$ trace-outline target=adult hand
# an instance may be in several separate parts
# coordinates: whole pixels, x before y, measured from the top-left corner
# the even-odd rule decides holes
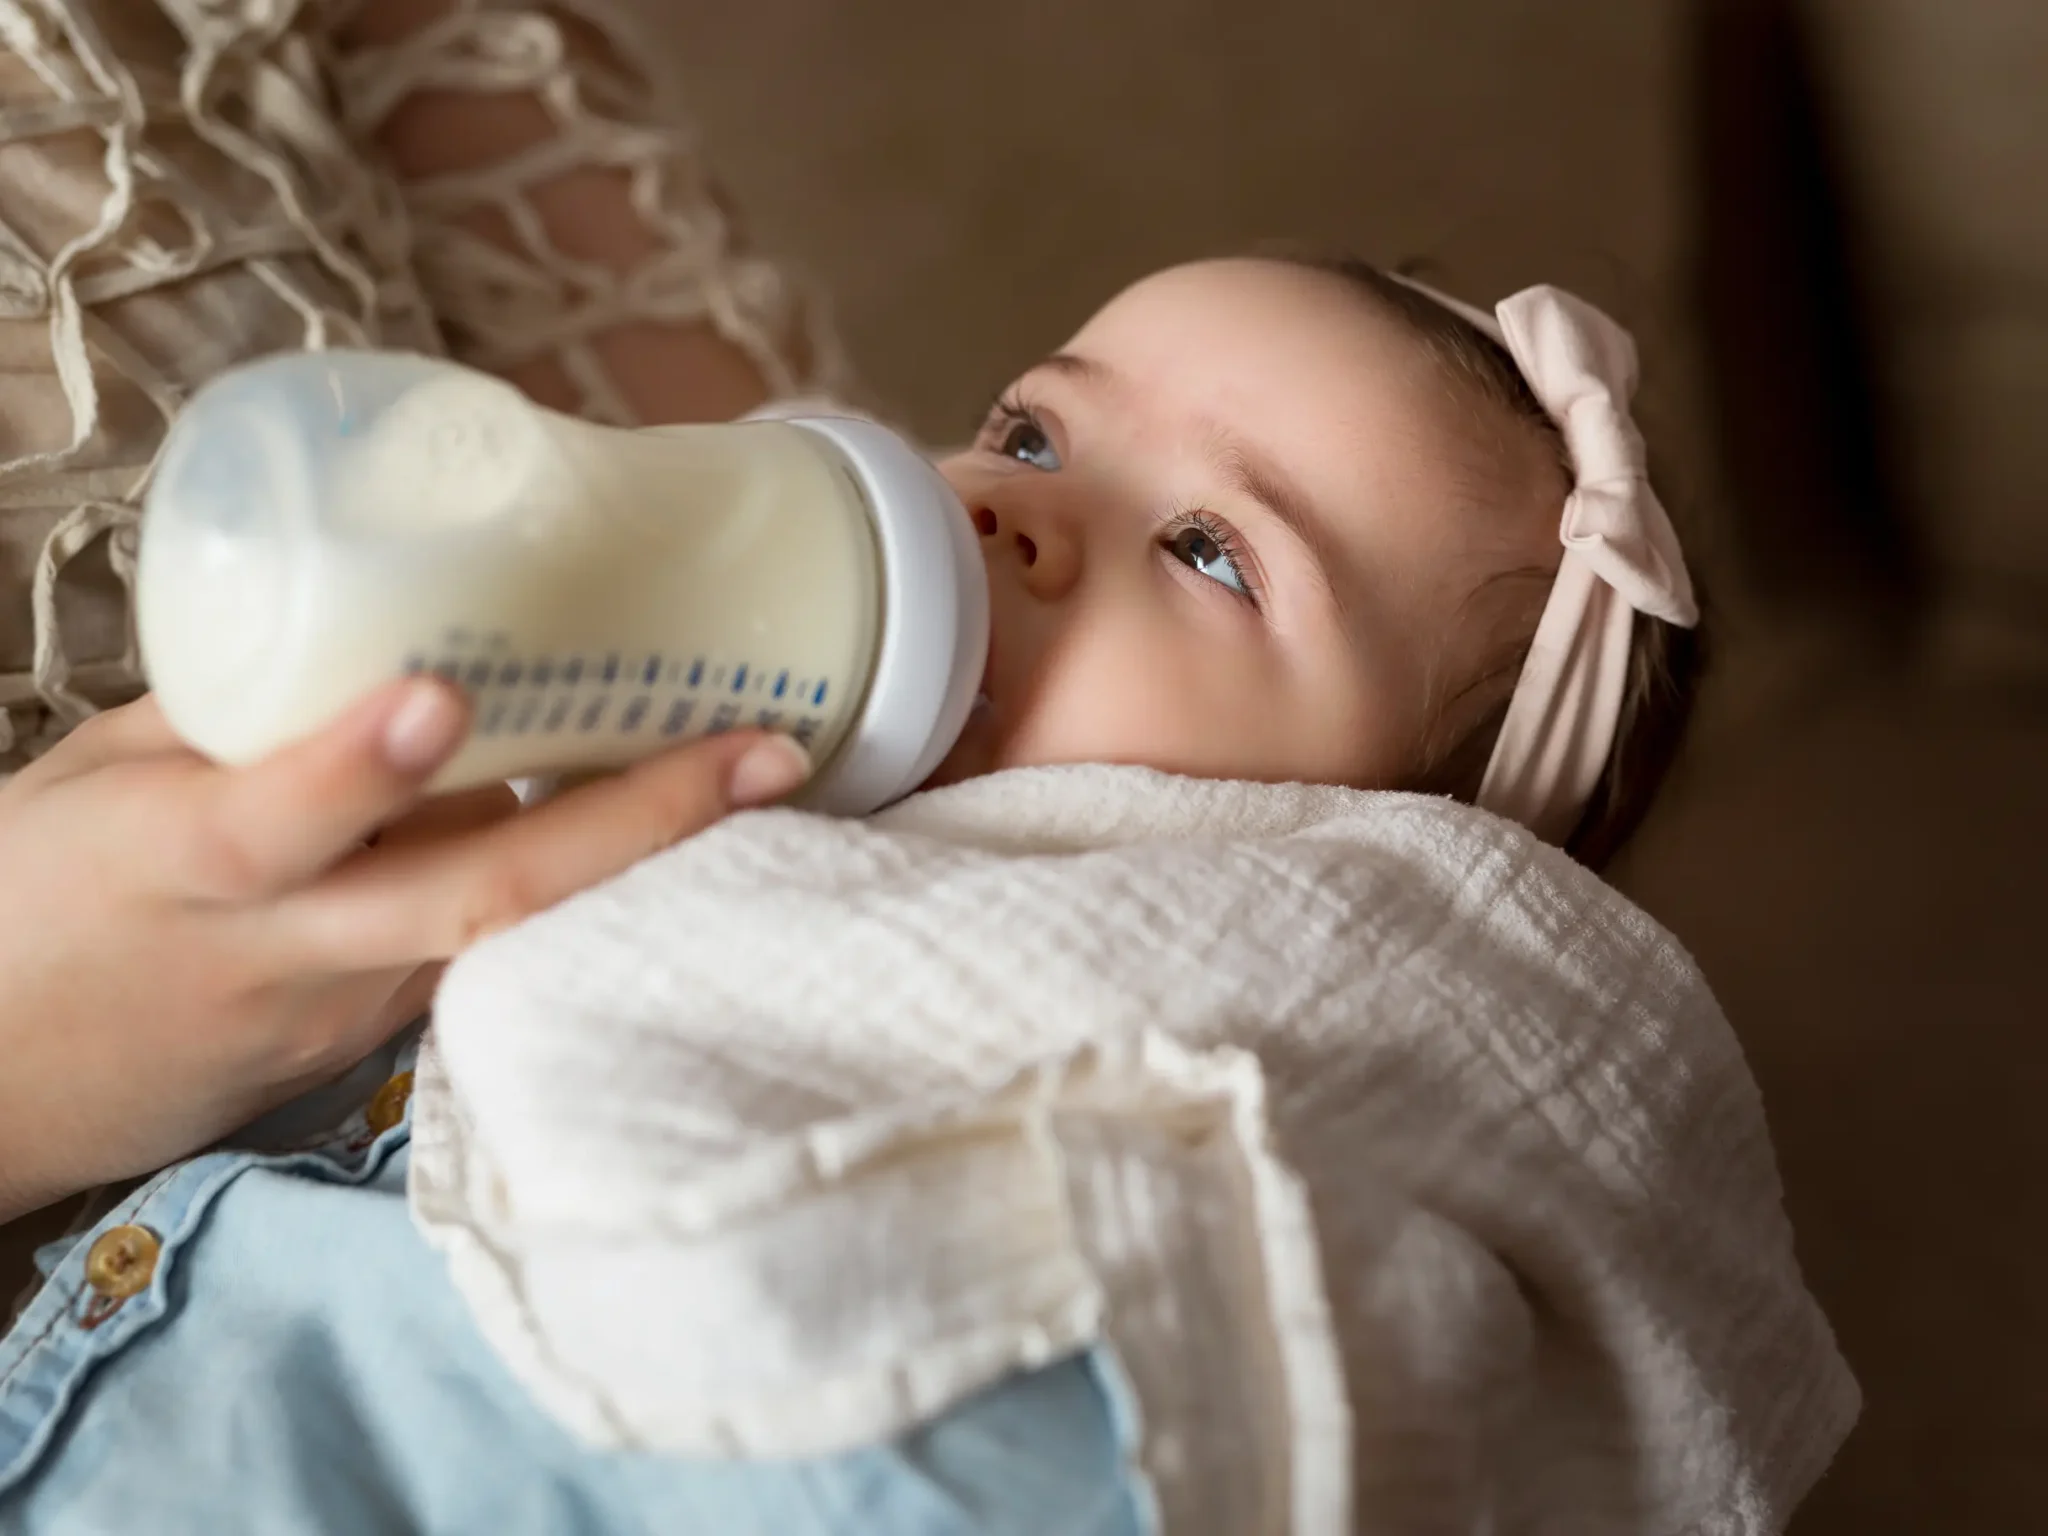
[[[318,735],[245,769],[216,766],[179,743],[150,698],[94,718],[0,789],[0,1221],[75,1191],[170,1163],[354,1064],[425,1007],[442,964],[475,939],[555,903],[740,808],[777,799],[799,786],[809,766],[787,739],[739,733],[694,743],[521,813],[502,787],[422,803],[422,788],[467,736],[468,709],[459,693],[430,679],[380,688]]]

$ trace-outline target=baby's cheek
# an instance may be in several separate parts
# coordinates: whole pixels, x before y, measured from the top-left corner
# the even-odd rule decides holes
[[[1255,690],[1232,688],[1195,658],[1160,658],[1148,666],[1106,664],[1085,671],[1076,668],[1045,679],[1015,723],[1004,748],[1005,767],[1077,762],[1124,763],[1204,776],[1235,776],[1247,741],[1267,733],[1266,709]]]
[[[1411,775],[1424,747],[1426,720],[1418,688],[1409,686],[1405,675],[1346,664],[1311,680],[1297,721],[1295,754],[1303,764],[1294,776],[1308,781],[1364,788],[1387,788],[1403,782]]]

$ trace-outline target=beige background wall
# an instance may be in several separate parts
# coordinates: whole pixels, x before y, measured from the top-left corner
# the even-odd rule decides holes
[[[1122,283],[1161,264],[1283,236],[1339,244],[1377,259],[1436,258],[1446,280],[1483,295],[1538,278],[1579,284],[1654,333],[1674,324],[1673,290],[1685,236],[1681,186],[1684,8],[1667,0],[1561,5],[1540,0],[1376,0],[1370,4],[1246,4],[1238,0],[1049,0],[1005,6],[906,0],[865,7],[828,0],[778,0],[764,7],[665,4],[658,11],[714,157],[764,244],[795,255],[828,279],[854,349],[879,395],[935,434],[969,423],[1009,370],[1055,343]]]

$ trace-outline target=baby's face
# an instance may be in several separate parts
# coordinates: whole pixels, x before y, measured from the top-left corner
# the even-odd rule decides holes
[[[1456,389],[1423,343],[1342,277],[1275,262],[1241,259],[1177,267],[1145,279],[1109,303],[1059,352],[1015,381],[970,449],[941,465],[981,530],[994,614],[987,701],[931,782],[943,784],[1010,767],[1079,762],[1130,763],[1203,777],[1395,787],[1419,771],[1426,741],[1488,645],[1466,604],[1491,573],[1554,561],[1563,483],[1556,465]]]

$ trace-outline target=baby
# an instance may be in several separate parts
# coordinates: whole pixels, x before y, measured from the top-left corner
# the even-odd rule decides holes
[[[1049,764],[1124,764],[1194,780],[1420,791],[1476,804],[1597,866],[1642,817],[1678,742],[1700,662],[1692,588],[1627,414],[1635,361],[1626,337],[1589,305],[1536,288],[1484,315],[1361,264],[1237,258],[1176,267],[1139,281],[1003,393],[971,447],[942,465],[981,534],[992,584],[993,640],[982,708],[928,788]],[[689,1457],[631,1448],[631,1434],[572,1435],[525,1390],[529,1371],[491,1347],[406,1213],[416,1035],[219,1150],[166,1170],[44,1261],[49,1281],[0,1346],[0,1527],[26,1533],[95,1531],[143,1518],[154,1533],[311,1530],[1134,1533],[1156,1529],[1160,1510],[1138,1465],[1139,1407],[1112,1354],[1091,1346],[1031,1365],[864,1448],[776,1460]],[[1722,1531],[1771,1530],[1816,1468],[1806,1451],[1791,1473],[1738,1466],[1697,1474],[1725,1497]],[[662,1297],[621,1290],[606,1306],[661,1310]],[[1841,1396],[1808,1432],[1833,1446]],[[1392,1508],[1371,1529],[1423,1528]]]
[[[1532,299],[1520,345],[1534,361],[1580,345],[1600,353],[1559,367],[1547,402],[1483,316],[1470,316],[1367,265],[1241,259],[1178,267],[1136,284],[1000,397],[973,449],[943,465],[988,544],[994,619],[990,701],[941,770],[938,783],[1021,764],[1132,762],[1193,776],[1431,790],[1498,809],[1598,866],[1644,814],[1677,744],[1700,669],[1691,593],[1673,534],[1642,480],[1641,450],[1625,415],[1634,362],[1626,341],[1572,300]],[[1611,604],[1574,577],[1559,598],[1552,651],[1574,643],[1568,607],[1598,601],[1596,695],[1582,703],[1589,739],[1571,758],[1487,771],[1560,568],[1560,530],[1578,449],[1599,454],[1601,509],[1563,545],[1583,551],[1600,534],[1626,541],[1633,603]],[[1529,714],[1558,680],[1559,658],[1547,654],[1528,685]],[[1525,759],[1537,738],[1524,721],[1511,745]],[[1559,776],[1545,791],[1520,780],[1530,773]]]

